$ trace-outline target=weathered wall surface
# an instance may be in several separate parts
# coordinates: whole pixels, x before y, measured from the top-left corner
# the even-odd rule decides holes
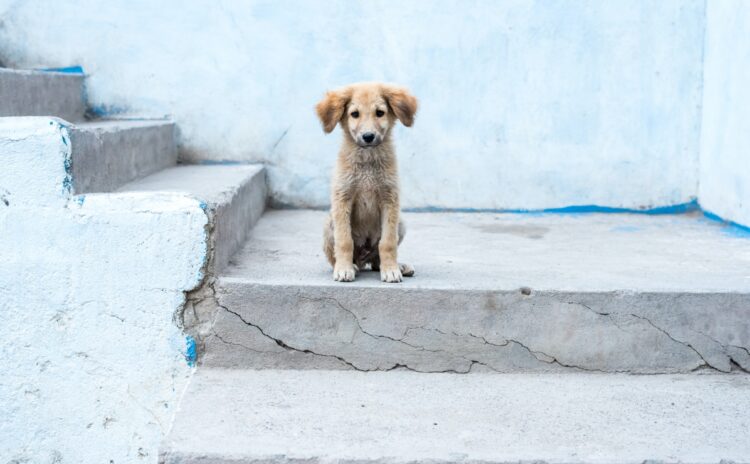
[[[750,3],[740,0],[708,1],[705,49],[705,74],[700,165],[700,203],[707,210],[727,220],[750,226],[750,36]]]
[[[171,418],[191,371],[186,361],[187,341],[172,319],[184,301],[184,292],[199,284],[207,248],[205,233],[207,218],[198,201],[176,194],[117,193],[70,196],[65,160],[69,157],[66,128],[47,118],[0,118],[0,153],[4,166],[0,173],[0,303],[3,333],[0,354],[0,461],[4,463],[112,463],[156,462],[156,452],[160,439],[169,430]]]
[[[173,116],[181,129],[182,154],[186,159],[260,161],[268,164],[272,193],[276,201],[300,206],[328,204],[328,178],[341,135],[324,136],[311,110],[325,89],[358,80],[387,80],[409,85],[422,102],[415,128],[397,131],[405,207],[544,208],[588,204],[636,208],[689,202],[697,193],[704,15],[704,0],[624,1],[455,1],[393,3],[308,0],[293,3],[268,1],[237,2],[113,1],[92,5],[84,0],[0,3],[0,61],[25,67],[81,64],[90,76],[87,82],[89,101],[97,111]]]

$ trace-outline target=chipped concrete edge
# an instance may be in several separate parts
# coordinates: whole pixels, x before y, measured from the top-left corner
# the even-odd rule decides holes
[[[187,292],[185,303],[174,315],[174,321],[188,336],[194,346],[194,361],[198,362],[205,351],[205,339],[212,329],[215,318],[219,310],[215,287],[218,273],[228,264],[230,258],[244,243],[249,231],[260,218],[265,210],[267,202],[267,192],[266,171],[263,167],[244,182],[226,203],[215,205],[200,199],[201,205],[208,218],[206,226],[207,247],[206,258],[203,265],[201,282],[193,289]]]

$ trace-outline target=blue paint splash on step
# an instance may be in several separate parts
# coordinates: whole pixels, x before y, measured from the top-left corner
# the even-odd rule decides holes
[[[54,68],[46,68],[40,69],[40,71],[49,72],[53,72],[71,74],[84,74],[83,66],[74,66]]]
[[[86,111],[88,116],[95,118],[104,118],[110,116],[120,115],[128,112],[127,108],[115,105],[108,105],[105,104],[101,105],[92,106],[88,107]]]
[[[195,339],[191,336],[186,336],[186,347],[185,358],[187,363],[189,367],[194,367],[197,360],[197,347]]]

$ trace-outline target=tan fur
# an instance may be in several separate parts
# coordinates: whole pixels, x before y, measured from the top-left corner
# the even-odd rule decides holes
[[[379,271],[384,282],[400,282],[403,276],[414,275],[413,267],[397,262],[397,248],[406,231],[400,219],[399,185],[396,158],[390,131],[399,119],[406,127],[412,126],[417,107],[417,100],[406,89],[394,85],[378,83],[359,83],[328,92],[316,108],[325,132],[330,133],[337,124],[341,124],[344,135],[333,176],[331,188],[331,212],[324,231],[324,251],[334,269],[333,278],[338,281],[353,281],[357,270],[363,270],[367,266]]]

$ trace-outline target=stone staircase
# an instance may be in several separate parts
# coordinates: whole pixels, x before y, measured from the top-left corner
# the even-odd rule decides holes
[[[178,165],[174,123],[163,120],[85,121],[81,75],[0,70],[1,140],[5,165],[25,165],[24,176],[2,178],[2,201],[7,205],[84,207],[91,202],[125,204],[130,214],[142,213],[156,203],[178,215],[204,212],[204,259],[194,284],[185,289],[187,302],[175,321],[195,342],[198,365],[160,450],[159,462],[177,464],[344,462],[406,462],[691,463],[750,462],[750,237],[746,232],[705,218],[697,210],[687,214],[593,214],[405,213],[409,231],[400,249],[400,259],[416,266],[416,276],[398,284],[382,284],[377,273],[361,272],[354,283],[335,283],[321,250],[323,211],[265,210],[267,191],[263,167],[248,165]],[[28,99],[20,93],[45,97]]]

